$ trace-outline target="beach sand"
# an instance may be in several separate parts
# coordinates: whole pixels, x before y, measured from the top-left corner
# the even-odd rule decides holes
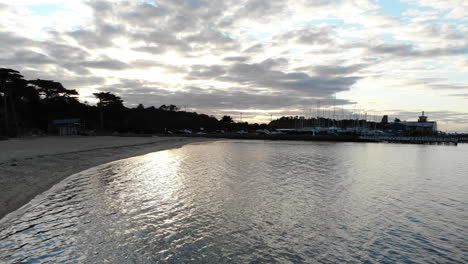
[[[13,139],[5,141],[0,141],[0,219],[9,213],[21,207],[37,195],[47,190],[66,177],[92,167],[108,162],[158,151],[182,146],[186,144],[211,140],[204,138],[171,137],[77,137],[44,137],[20,139]]]

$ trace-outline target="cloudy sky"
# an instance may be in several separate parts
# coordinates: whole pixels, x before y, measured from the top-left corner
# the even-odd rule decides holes
[[[319,108],[321,114],[330,116],[334,108],[336,115],[346,115],[350,112],[365,114],[371,119],[376,119],[373,115],[387,114],[413,121],[424,109],[432,120],[438,120],[440,129],[450,131],[468,131],[468,1],[464,0],[243,0],[146,0],[120,1],[85,0],[0,0],[0,66],[21,71],[27,79],[52,79],[79,91],[81,100],[95,103],[91,93],[98,91],[115,92],[123,98],[127,106],[175,104],[187,109],[217,116],[229,114],[239,120],[241,111],[245,122],[263,122],[282,115],[297,115],[316,116]]]

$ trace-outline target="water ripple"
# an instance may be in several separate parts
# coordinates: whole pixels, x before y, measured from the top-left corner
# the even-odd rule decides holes
[[[28,205],[0,221],[0,262],[5,263],[356,263],[468,263],[468,191],[468,167],[464,159],[468,153],[467,146],[433,148],[429,151],[423,151],[424,146],[402,146],[375,144],[238,141],[188,145],[180,149],[159,152],[102,165],[72,176],[32,201]]]

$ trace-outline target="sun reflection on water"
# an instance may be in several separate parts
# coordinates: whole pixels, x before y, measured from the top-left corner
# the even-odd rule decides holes
[[[468,168],[463,155],[468,149],[436,147],[428,151],[420,146],[405,146],[374,144],[345,144],[297,142],[229,141],[185,146],[179,149],[163,151],[101,165],[73,176],[36,199],[13,219],[0,221],[0,262],[11,263],[26,262],[55,263],[60,261],[82,263],[249,263],[383,262],[403,263],[410,259],[417,263],[430,262],[428,257],[439,262],[467,262],[466,237],[466,197]]]

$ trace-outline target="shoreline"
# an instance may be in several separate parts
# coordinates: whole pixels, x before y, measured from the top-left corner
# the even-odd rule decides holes
[[[159,151],[181,147],[187,144],[199,142],[213,141],[217,139],[204,138],[174,137],[153,137],[149,138],[129,137],[43,137],[45,138],[20,139],[0,141],[1,152],[0,157],[0,219],[23,206],[34,198],[69,176],[82,171],[105,163]]]

